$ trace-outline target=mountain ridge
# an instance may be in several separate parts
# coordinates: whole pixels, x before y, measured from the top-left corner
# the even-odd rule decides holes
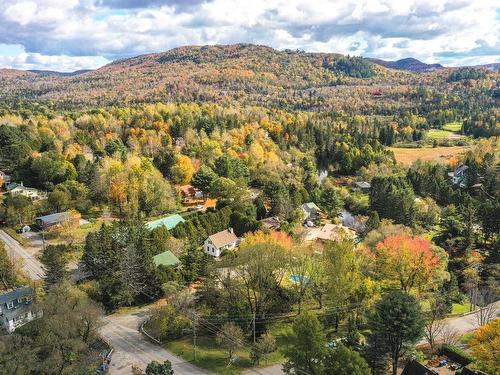
[[[411,96],[405,94],[423,83],[419,75],[409,71],[389,68],[365,58],[345,56],[338,54],[284,50],[280,51],[267,46],[248,44],[207,46],[183,46],[159,53],[141,55],[112,62],[96,70],[81,72],[58,74],[54,72],[0,70],[0,101],[30,100],[41,101],[55,101],[68,106],[129,104],[174,101],[209,101],[221,103],[236,101],[244,105],[261,105],[312,110],[328,108],[336,110],[355,108],[355,101],[363,101],[367,107],[394,106],[410,106]],[[441,90],[446,89],[449,85],[447,78],[452,68],[443,68],[426,72],[426,85]],[[409,60],[410,66],[415,66],[415,60]]]

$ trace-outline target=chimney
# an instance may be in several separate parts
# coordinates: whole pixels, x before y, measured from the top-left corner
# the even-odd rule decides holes
[[[228,230],[230,233],[234,233],[233,228],[231,227],[229,227]]]

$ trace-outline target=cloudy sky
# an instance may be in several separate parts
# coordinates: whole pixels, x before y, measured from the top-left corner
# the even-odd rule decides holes
[[[451,66],[500,62],[500,0],[237,0],[0,0],[0,68],[45,69],[64,71],[99,67],[115,59],[146,53],[164,51],[181,45],[224,44],[244,42],[268,45],[278,49],[298,49],[315,52],[335,52],[388,59],[415,57],[429,63],[438,62]]]

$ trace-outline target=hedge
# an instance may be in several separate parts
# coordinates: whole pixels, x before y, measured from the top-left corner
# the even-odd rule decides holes
[[[442,344],[440,351],[441,354],[446,356],[455,362],[456,362],[465,367],[476,359],[463,350],[455,346],[447,344]]]

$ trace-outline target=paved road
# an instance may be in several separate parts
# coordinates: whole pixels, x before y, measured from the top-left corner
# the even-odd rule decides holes
[[[18,259],[22,259],[23,264],[22,268],[31,279],[36,280],[41,280],[44,276],[44,272],[42,264],[32,255],[27,251],[15,240],[2,230],[0,230],[0,240],[4,242],[6,246],[6,249],[10,257],[14,259],[14,263]]]
[[[123,314],[114,314],[105,318],[106,324],[101,328],[100,332],[103,338],[107,340],[114,350],[110,367],[110,374],[124,375],[132,374],[132,365],[136,365],[144,370],[147,364],[154,360],[161,362],[168,359],[171,363],[176,375],[206,375],[212,373],[201,369],[185,361],[179,357],[146,339],[138,330],[139,325],[148,315],[147,309],[143,309],[133,313]]]
[[[477,318],[476,313],[472,313],[472,314],[464,316],[453,318],[446,320],[446,329],[459,333],[461,335],[474,330],[478,328],[478,322]],[[500,316],[500,301],[496,301],[498,302],[493,303],[493,312],[494,312],[490,318],[492,320]]]

